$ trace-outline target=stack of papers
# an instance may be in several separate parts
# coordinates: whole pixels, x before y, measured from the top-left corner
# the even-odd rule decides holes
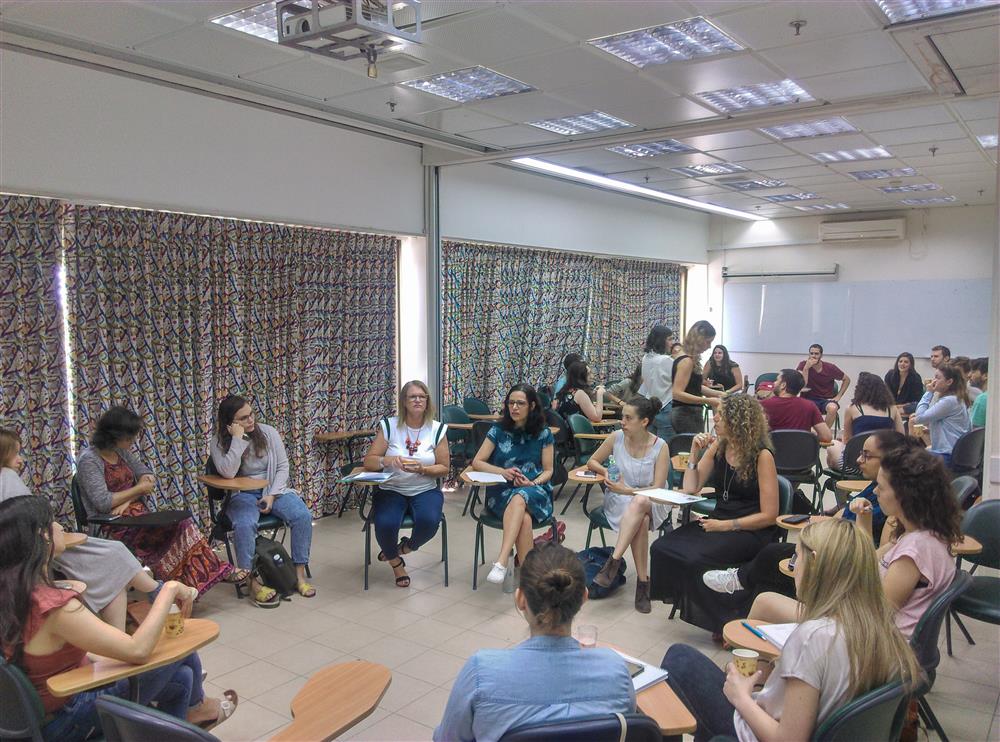
[[[798,627],[799,623],[788,623],[782,624],[761,625],[756,627],[770,642],[780,649],[783,649],[784,645],[791,634]]]
[[[642,666],[642,671],[632,677],[635,692],[637,693],[656,683],[666,679],[668,673],[660,667],[652,665],[641,660],[625,654],[616,649],[615,651],[622,657],[629,666]]]
[[[679,505],[687,505],[705,500],[705,497],[698,495],[692,495],[673,490],[660,488],[650,488],[652,489],[637,490],[635,494],[640,494],[658,502]]]
[[[374,472],[362,471],[356,474],[352,474],[342,479],[341,482],[354,482],[358,481],[365,482],[383,482],[389,479],[393,476],[393,472]]]
[[[471,471],[467,473],[467,477],[474,482],[484,484],[489,484],[504,483],[507,481],[502,475],[494,473],[488,472]]]

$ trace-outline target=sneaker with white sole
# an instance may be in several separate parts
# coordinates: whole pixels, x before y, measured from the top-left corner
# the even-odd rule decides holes
[[[508,568],[498,562],[493,564],[493,565],[491,570],[486,578],[488,582],[495,584],[503,584]]]
[[[746,589],[740,582],[738,575],[738,568],[731,568],[723,570],[714,570],[708,571],[703,574],[703,580],[705,585],[715,592],[732,594],[737,591]]]

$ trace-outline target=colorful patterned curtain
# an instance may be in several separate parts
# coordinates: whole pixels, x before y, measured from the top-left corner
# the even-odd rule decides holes
[[[442,327],[444,403],[461,403],[463,396],[478,396],[497,410],[508,387],[523,380],[536,385],[552,384],[561,372],[561,361],[566,352],[577,351],[586,354],[598,382],[616,382],[633,370],[650,327],[661,321],[678,328],[680,317],[680,285],[683,268],[673,264],[499,245],[445,241],[442,246]]]
[[[73,522],[69,490],[71,457],[61,315],[59,307],[59,266],[62,249],[60,235],[63,206],[58,201],[14,196],[0,196],[0,426],[13,429],[21,438],[25,462],[22,477],[34,493],[48,497],[58,520],[67,525]]]

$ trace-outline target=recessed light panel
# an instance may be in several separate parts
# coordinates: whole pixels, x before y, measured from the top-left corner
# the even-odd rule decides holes
[[[766,200],[777,203],[812,200],[820,197],[817,194],[809,192],[802,192],[798,193],[794,193],[773,195],[765,196]]]
[[[722,112],[732,112],[756,108],[812,101],[815,99],[793,80],[787,79],[779,81],[746,85],[728,89],[700,92],[694,95]]]
[[[981,147],[988,149],[998,147],[998,137],[997,133],[992,135],[981,135],[977,137],[977,139]]]
[[[461,103],[488,99],[533,91],[531,86],[482,66],[477,66],[438,74],[424,78],[402,82],[401,84],[421,91]]]
[[[600,111],[591,112],[559,118],[532,122],[528,122],[528,125],[566,136],[601,131],[605,130],[632,127],[631,123]]]
[[[703,177],[744,172],[748,171],[747,167],[733,163],[711,163],[680,167],[671,168],[672,171],[689,177]]]
[[[917,175],[916,169],[909,167],[886,169],[878,169],[848,172],[848,174],[858,180],[865,180],[882,179],[900,177],[907,177]]]
[[[912,206],[918,206],[938,204],[955,202],[956,198],[952,196],[943,196],[941,197],[915,198],[911,199],[903,199],[901,203]]]
[[[918,184],[895,186],[888,186],[879,188],[879,190],[885,193],[901,193],[939,190],[941,188],[937,184],[929,183],[922,184]]]
[[[818,211],[841,210],[850,208],[848,204],[838,203],[815,204],[805,205],[795,205],[793,208],[800,211]]]
[[[877,5],[892,24],[894,24],[985,7],[997,5],[997,0],[876,0]]]
[[[811,153],[812,157],[822,162],[841,162],[890,158],[892,155],[883,147],[875,147],[873,148],[867,148],[848,150],[841,150]]]
[[[785,140],[817,137],[845,133],[858,132],[857,128],[841,117],[785,124],[761,128],[760,131],[779,140]]]
[[[646,28],[591,40],[590,44],[622,59],[640,68],[670,62],[697,59],[741,50],[745,48],[702,17],[696,17],[666,25]]]
[[[277,25],[276,2],[273,0],[216,18],[211,22],[239,31],[274,42],[278,41]]]
[[[620,145],[606,148],[608,150],[628,157],[639,158],[651,157],[668,154],[684,153],[694,151],[692,148],[673,139],[669,139],[652,142]]]
[[[741,191],[746,191],[784,187],[786,183],[780,180],[760,177],[753,179],[730,179],[715,181],[718,183],[735,189]]]

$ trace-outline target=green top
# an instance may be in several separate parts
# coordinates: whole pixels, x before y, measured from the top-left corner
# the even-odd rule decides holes
[[[986,423],[987,409],[987,392],[984,392],[978,395],[971,408],[971,423],[973,428],[981,427],[985,427]]]

